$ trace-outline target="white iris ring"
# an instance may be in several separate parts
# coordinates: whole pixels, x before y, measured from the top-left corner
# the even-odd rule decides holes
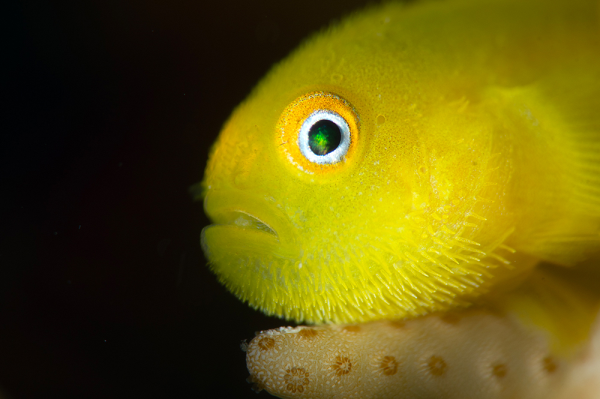
[[[335,112],[327,110],[316,110],[304,121],[300,129],[298,137],[298,145],[302,154],[310,161],[317,164],[334,164],[340,162],[346,154],[349,148],[351,141],[350,129],[348,124],[345,119]],[[314,124],[322,120],[327,120],[336,124],[340,130],[341,134],[341,140],[339,146],[333,151],[324,155],[318,155],[313,152],[309,145],[309,133]]]

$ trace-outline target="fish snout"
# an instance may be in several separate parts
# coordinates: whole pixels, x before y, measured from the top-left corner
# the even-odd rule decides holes
[[[286,215],[274,205],[265,200],[242,191],[236,190],[209,190],[204,200],[204,210],[213,223],[202,230],[201,240],[204,252],[211,261],[216,256],[255,255],[268,257],[272,256],[292,260],[298,257],[299,250],[294,229]]]

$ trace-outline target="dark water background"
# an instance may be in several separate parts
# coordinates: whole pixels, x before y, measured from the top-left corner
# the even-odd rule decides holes
[[[207,268],[199,246],[200,229],[208,223],[200,204],[192,202],[188,187],[201,179],[209,147],[226,118],[273,63],[287,55],[304,37],[334,19],[366,4],[365,0],[321,1],[164,1],[149,0],[35,1],[5,3],[2,13],[2,95],[0,155],[0,388],[10,398],[141,398],[256,397],[245,380],[248,375],[239,343],[256,331],[288,324],[250,309],[223,289]]]

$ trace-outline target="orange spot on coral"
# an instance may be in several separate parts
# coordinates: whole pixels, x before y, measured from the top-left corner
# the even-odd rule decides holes
[[[440,315],[440,320],[445,323],[453,325],[457,325],[459,322],[461,318],[458,314],[454,313],[446,313],[441,316]]]
[[[267,337],[263,337],[258,343],[259,348],[264,351],[266,351],[273,348],[275,345],[275,340],[271,338]]]
[[[304,328],[298,332],[298,336],[304,339],[312,339],[318,336],[319,334],[317,331],[311,328]]]
[[[341,376],[349,373],[352,369],[352,364],[349,358],[347,357],[341,356],[337,356],[335,361],[333,365],[332,366],[337,376]]]
[[[507,366],[503,364],[497,364],[493,366],[492,371],[493,375],[500,378],[504,377],[507,373]]]
[[[300,393],[304,392],[305,388],[310,383],[309,377],[309,373],[303,368],[297,367],[293,367],[286,370],[286,375],[284,376],[284,380],[286,384],[286,389],[293,393]]]
[[[342,328],[343,331],[355,333],[360,331],[361,329],[361,327],[359,326],[353,325],[349,325]]]
[[[432,356],[429,360],[427,364],[428,369],[430,373],[431,374],[435,376],[441,376],[445,373],[447,369],[447,365],[445,361],[441,357],[437,356]]]
[[[380,367],[384,375],[392,375],[396,374],[398,366],[397,362],[393,356],[385,356],[382,361]]]
[[[400,320],[392,320],[390,321],[389,322],[390,326],[394,327],[395,328],[400,328],[398,329],[404,328],[406,324],[404,321]]]
[[[543,367],[545,371],[549,373],[553,373],[557,368],[557,366],[555,362],[552,357],[547,357],[543,359]]]

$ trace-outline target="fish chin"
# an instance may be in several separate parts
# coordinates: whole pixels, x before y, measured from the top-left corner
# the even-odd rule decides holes
[[[281,272],[290,268],[300,256],[300,249],[294,230],[285,215],[274,206],[266,201],[239,190],[209,190],[204,201],[205,211],[213,223],[202,230],[201,237],[201,245],[213,271],[222,283],[239,298],[269,313],[280,315],[280,311],[270,310],[268,304],[272,296],[277,294],[279,284],[272,284],[280,279]]]

